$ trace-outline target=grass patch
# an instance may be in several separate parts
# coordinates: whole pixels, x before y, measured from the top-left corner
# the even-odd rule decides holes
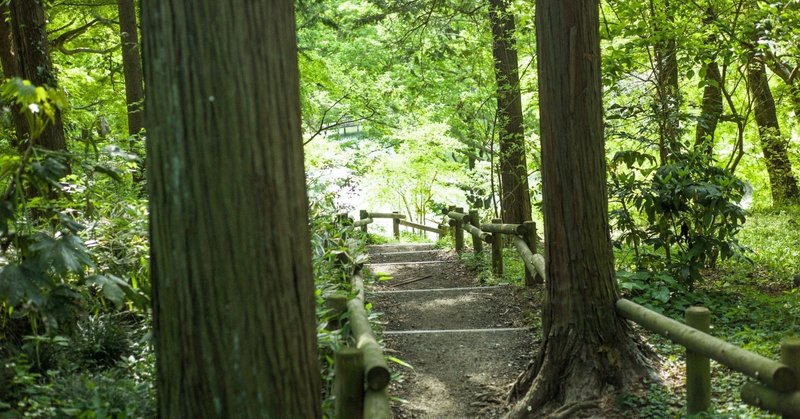
[[[712,311],[712,335],[748,350],[776,360],[780,358],[780,342],[787,337],[800,335],[800,293],[792,287],[792,279],[800,270],[800,229],[797,224],[800,219],[800,208],[795,207],[775,210],[760,210],[752,212],[738,237],[740,243],[752,250],[747,260],[723,260],[716,269],[704,272],[705,283],[698,285],[697,293],[701,303]],[[660,336],[642,331],[642,335],[663,359],[660,371],[666,386],[651,386],[645,394],[624,396],[617,404],[635,417],[680,417],[686,415],[684,385],[685,377],[684,348]],[[740,399],[739,391],[748,378],[712,361],[712,406],[709,412],[697,417],[721,418],[765,418],[778,416],[744,404]],[[670,307],[663,312],[681,321],[683,307]]]

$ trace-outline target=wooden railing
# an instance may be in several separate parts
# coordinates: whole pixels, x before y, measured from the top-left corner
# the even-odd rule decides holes
[[[356,266],[350,276],[351,288],[354,295],[349,300],[346,295],[336,293],[327,297],[328,307],[338,314],[337,318],[346,318],[350,333],[349,339],[354,345],[337,350],[334,355],[334,374],[335,418],[390,419],[392,416],[387,388],[389,384],[391,375],[381,347],[373,333],[365,307],[365,292],[363,278],[360,273],[363,264],[357,264],[345,253],[341,253],[346,260],[339,261]]]
[[[375,219],[393,219],[393,235],[396,239],[400,239],[400,226],[404,226],[428,232],[436,233],[441,237],[447,233],[443,226],[434,227],[422,224],[411,222],[405,220],[406,216],[396,211],[391,213],[386,213],[370,212],[366,210],[361,210],[360,213],[359,220],[353,222],[353,225],[361,228],[363,232],[368,232],[368,225],[374,222]]]
[[[710,327],[710,311],[703,307],[689,307],[685,313],[686,324],[681,323],[625,299],[619,299],[616,303],[616,310],[621,316],[634,322],[646,329],[661,335],[686,348],[686,380],[687,414],[695,414],[705,411],[710,407],[711,383],[709,359],[712,359],[725,366],[760,381],[761,385],[749,382],[742,387],[740,395],[743,401],[750,405],[781,414],[786,418],[800,418],[800,339],[792,338],[785,340],[781,345],[782,360],[778,362],[738,347],[720,339],[707,334]]]
[[[672,319],[623,298],[616,301],[616,310],[619,315],[686,348],[686,395],[687,413],[691,415],[705,411],[710,407],[711,384],[710,358],[761,383],[748,383],[743,386],[740,393],[742,400],[749,405],[780,414],[785,418],[800,418],[800,337],[786,339],[781,346],[781,362],[775,361],[741,348],[708,334],[710,327],[710,311],[703,307],[689,307],[685,313],[686,325]],[[519,224],[503,224],[500,219],[493,219],[492,223],[481,225],[477,211],[464,212],[463,208],[451,207],[446,212],[457,252],[464,252],[464,232],[471,234],[473,247],[476,253],[483,252],[483,243],[492,244],[492,272],[497,275],[503,274],[503,244],[502,235],[506,235],[523,260],[526,268],[526,285],[530,286],[543,283],[546,279],[545,261],[543,256],[536,253],[538,242],[535,223],[530,221]],[[371,213],[362,210],[360,220],[353,223],[364,228],[375,218],[394,218],[395,237],[399,237],[399,225],[404,217],[397,212],[389,214]],[[447,230],[441,226],[435,231],[441,235],[446,234]]]
[[[544,257],[536,253],[538,238],[537,240],[536,224],[532,221],[527,221],[520,224],[503,224],[500,219],[493,219],[492,223],[481,225],[477,210],[472,210],[467,213],[461,207],[451,207],[446,215],[450,219],[449,224],[452,229],[456,251],[460,253],[464,251],[464,232],[471,234],[473,247],[476,254],[482,252],[484,242],[491,245],[492,272],[496,275],[502,275],[504,270],[503,261],[503,243],[502,236],[506,235],[520,256],[526,268],[525,284],[531,286],[543,283],[545,276],[545,264]]]

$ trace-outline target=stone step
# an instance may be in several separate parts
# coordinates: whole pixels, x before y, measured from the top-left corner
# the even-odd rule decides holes
[[[366,269],[380,279],[384,278],[389,280],[380,280],[373,284],[371,289],[376,291],[398,289],[418,289],[467,287],[473,285],[468,278],[470,277],[468,271],[460,264],[453,261],[429,261],[423,262],[367,264]],[[403,285],[399,285],[395,289],[395,284],[416,279],[416,281]]]
[[[511,297],[512,290],[508,287],[484,287],[480,288],[464,288],[452,291],[445,291],[401,293],[385,292],[372,294],[370,299],[375,310],[383,313],[384,330],[394,331],[505,328],[523,327],[523,324],[514,324],[520,321],[514,308],[503,309]]]
[[[455,255],[451,252],[446,250],[438,250],[433,249],[429,250],[408,251],[388,252],[370,252],[369,257],[369,263],[407,263],[423,261],[434,261],[455,259]]]
[[[368,245],[367,248],[368,253],[379,253],[398,252],[419,251],[423,251],[432,250],[436,247],[431,243],[417,243],[415,244],[394,244],[372,245]]]
[[[530,328],[520,327],[514,328],[498,328],[476,329],[455,329],[433,330],[395,330],[383,331],[382,335],[386,336],[397,335],[408,335],[415,334],[419,335],[428,334],[442,334],[455,333],[460,334],[469,333],[486,334],[512,332],[519,332],[528,330]]]

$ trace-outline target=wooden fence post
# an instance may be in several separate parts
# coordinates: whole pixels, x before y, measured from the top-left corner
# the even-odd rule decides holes
[[[392,219],[393,225],[393,234],[394,238],[399,240],[400,236],[400,221],[399,216],[398,218],[394,218]],[[399,211],[393,211],[392,214],[400,214]]]
[[[353,348],[342,348],[335,352],[334,357],[335,381],[335,418],[340,419],[363,418],[364,378],[363,355],[359,349]]]
[[[711,399],[710,366],[710,359],[686,348],[686,382],[687,414],[691,415],[706,411],[710,408]],[[710,311],[704,307],[688,307],[685,312],[685,324],[707,334],[710,329]]]
[[[449,227],[445,224],[440,224],[439,223],[438,228],[440,230],[438,238],[438,240],[442,240],[447,235],[449,231]]]
[[[476,255],[482,252],[483,248],[483,242],[479,236],[472,234],[472,238],[474,251]],[[477,210],[469,210],[469,223],[479,229],[480,229],[480,221],[479,216]]]
[[[464,221],[464,219],[456,220],[454,227],[455,235],[455,243],[456,251],[459,253],[463,252],[464,248],[464,238],[463,225]],[[463,214],[464,212],[463,208],[457,206],[454,211]]]
[[[795,392],[800,392],[800,337],[795,336],[788,338],[781,343],[781,362],[791,368],[795,372],[797,379]],[[800,415],[798,415],[787,413],[782,413],[782,419],[796,419],[800,418]]]
[[[503,240],[501,234],[493,234],[492,243],[492,271],[494,275],[499,276],[503,276],[502,244]],[[498,218],[494,218],[491,222],[497,224],[502,223],[502,220]]]
[[[532,221],[524,221],[522,225],[525,231],[523,237],[525,243],[533,254],[536,254],[536,224]],[[531,287],[543,283],[543,279],[537,274],[526,269],[525,272],[525,282],[526,286]]]
[[[367,210],[360,210],[359,218],[362,220],[369,218],[369,214]],[[366,233],[368,232],[368,228],[366,224],[360,227],[364,233]]]

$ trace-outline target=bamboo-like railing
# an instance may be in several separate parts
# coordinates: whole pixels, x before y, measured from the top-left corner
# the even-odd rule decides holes
[[[328,297],[327,305],[341,316],[345,313],[353,346],[339,349],[334,355],[334,368],[335,418],[390,419],[392,416],[387,388],[391,378],[389,369],[381,347],[373,333],[365,307],[365,291],[363,278],[358,265],[350,277],[351,286],[354,296],[348,300],[346,296],[339,294],[334,294]],[[340,220],[358,227],[356,223],[344,216],[339,216]],[[353,259],[345,262],[354,263]],[[350,259],[346,253],[341,254]],[[342,327],[339,323],[335,327]]]
[[[691,415],[709,410],[711,393],[710,358],[761,383],[747,383],[741,388],[740,396],[745,403],[779,414],[784,418],[800,418],[800,337],[786,339],[781,346],[781,362],[775,361],[738,347],[708,334],[710,327],[710,311],[703,307],[691,307],[686,310],[685,317],[686,324],[681,323],[625,299],[619,299],[616,303],[616,310],[619,315],[686,348],[686,375],[687,413]],[[503,244],[502,235],[510,236],[510,242],[521,256],[526,268],[526,285],[530,286],[543,283],[546,279],[545,258],[536,252],[537,242],[536,224],[530,221],[519,224],[503,224],[500,219],[493,219],[492,223],[481,225],[476,211],[465,212],[463,208],[451,207],[444,213],[448,217],[457,253],[464,252],[464,232],[472,235],[474,252],[481,253],[483,242],[492,245],[492,272],[497,275],[503,275]],[[377,215],[392,215],[396,225],[401,225],[399,214],[376,214],[362,211],[363,229]],[[441,235],[447,232],[441,228],[437,232]],[[395,230],[396,238],[400,234]]]

